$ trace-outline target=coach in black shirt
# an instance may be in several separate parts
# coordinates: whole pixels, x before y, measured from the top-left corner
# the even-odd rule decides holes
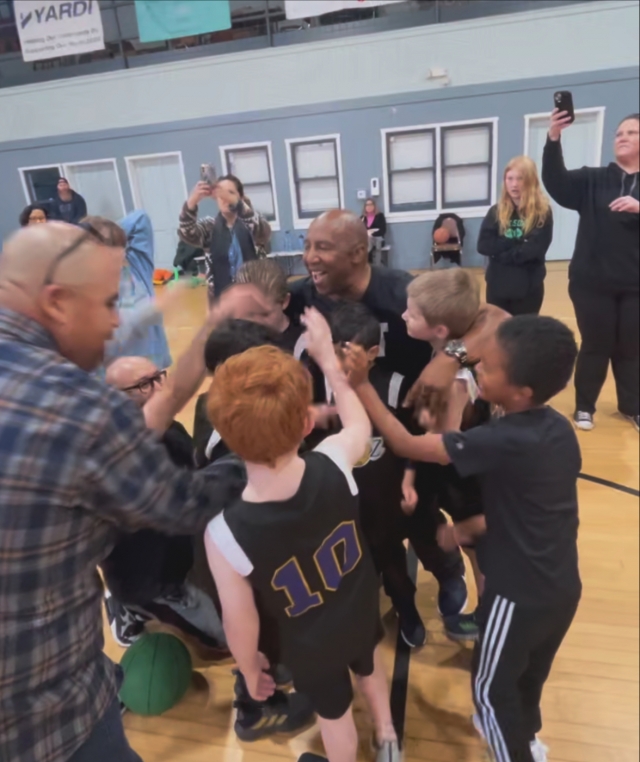
[[[345,210],[333,210],[319,216],[310,225],[305,243],[304,261],[310,276],[292,283],[288,313],[294,321],[299,320],[305,308],[314,306],[327,317],[340,300],[358,301],[366,305],[381,324],[380,353],[377,361],[385,370],[402,375],[410,385],[420,379],[423,386],[448,391],[460,368],[459,355],[442,353],[431,362],[432,350],[429,344],[409,337],[403,316],[407,306],[406,287],[413,277],[409,272],[370,265],[368,258],[368,235],[359,216]],[[458,550],[447,554],[440,549],[435,539],[436,525],[446,520],[439,511],[433,527],[429,554],[421,553],[420,559],[427,570],[432,572],[440,584],[439,606],[441,614],[454,617],[464,608],[467,596],[462,558]],[[496,324],[503,319],[504,313],[499,309],[484,305],[473,328],[457,348],[472,357],[476,356],[487,335],[494,332]]]

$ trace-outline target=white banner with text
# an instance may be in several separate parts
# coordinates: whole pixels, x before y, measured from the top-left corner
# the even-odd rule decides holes
[[[285,0],[285,10],[287,19],[295,19],[312,17],[347,9],[366,8],[400,2],[403,0]]]
[[[105,49],[101,14],[98,0],[14,0],[14,11],[24,60],[28,62],[84,53]]]

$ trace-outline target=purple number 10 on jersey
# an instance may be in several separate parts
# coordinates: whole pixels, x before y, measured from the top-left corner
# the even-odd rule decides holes
[[[355,522],[345,522],[337,527],[326,539],[314,555],[314,561],[327,591],[333,592],[337,591],[343,578],[355,569],[362,558],[362,551],[358,537]],[[275,590],[285,592],[291,604],[286,610],[289,617],[293,618],[301,616],[316,607],[323,605],[324,599],[321,593],[313,592],[303,573],[297,558],[293,558],[273,575],[272,585]],[[338,553],[339,548],[343,551],[341,559]]]

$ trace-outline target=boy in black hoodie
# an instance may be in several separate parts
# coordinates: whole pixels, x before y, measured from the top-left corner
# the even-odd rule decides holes
[[[68,181],[64,178],[59,178],[57,185],[57,192],[55,197],[49,201],[51,218],[57,220],[61,220],[72,224],[76,224],[87,215],[87,206],[83,197],[71,188]]]
[[[548,139],[543,154],[542,176],[547,192],[563,207],[578,211],[580,218],[575,248],[569,271],[569,293],[573,303],[582,339],[575,377],[576,395],[575,426],[582,430],[593,430],[596,404],[611,362],[616,385],[619,412],[639,430],[640,343],[639,198],[639,114],[624,118],[617,129],[614,146],[615,160],[606,167],[586,167],[570,171],[565,167],[560,139],[561,133],[572,122],[566,113],[555,110],[552,116]]]

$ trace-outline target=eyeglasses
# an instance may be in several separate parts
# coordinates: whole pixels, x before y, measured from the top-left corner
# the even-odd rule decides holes
[[[161,385],[167,377],[167,369],[161,370],[151,376],[144,378],[134,385],[121,389],[121,391],[126,393],[135,391],[146,394],[152,391],[156,384]]]
[[[77,223],[77,227],[81,228],[84,232],[76,239],[74,243],[69,246],[57,255],[51,263],[44,278],[43,286],[47,286],[53,284],[53,276],[60,262],[79,248],[83,244],[87,241],[93,238],[103,245],[108,245],[108,243],[102,234],[92,225],[86,222]]]

